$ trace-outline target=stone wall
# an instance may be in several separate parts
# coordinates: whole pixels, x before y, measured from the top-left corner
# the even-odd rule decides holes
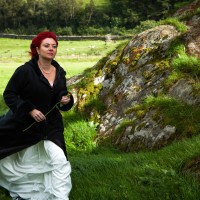
[[[100,40],[104,41],[117,40],[121,40],[130,38],[133,36],[121,36],[106,34],[108,35],[102,36],[57,36],[58,40],[62,41],[63,40],[68,41],[72,41],[89,40]],[[0,33],[0,38],[5,38],[22,39],[26,39],[30,40],[36,35],[22,35],[12,34],[8,34]]]

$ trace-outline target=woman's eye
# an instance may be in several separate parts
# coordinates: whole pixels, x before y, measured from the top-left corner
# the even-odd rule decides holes
[[[45,44],[47,45],[44,45],[45,48],[49,48],[51,45]],[[53,45],[52,44],[52,48],[56,49],[57,47],[57,45]]]

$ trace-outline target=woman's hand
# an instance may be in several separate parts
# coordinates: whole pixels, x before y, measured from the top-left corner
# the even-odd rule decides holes
[[[37,109],[33,109],[33,110],[29,112],[29,113],[33,119],[37,122],[40,122],[46,120],[46,118],[44,114],[38,110]]]
[[[70,101],[70,94],[68,95],[62,96],[62,97],[60,101],[61,104],[64,105],[68,104]]]

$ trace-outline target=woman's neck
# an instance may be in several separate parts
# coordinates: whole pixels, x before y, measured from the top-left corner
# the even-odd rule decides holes
[[[38,61],[38,65],[41,71],[45,74],[50,75],[53,71],[53,66],[51,65],[51,61],[47,61],[39,59]]]
[[[39,67],[43,67],[42,68],[47,70],[51,68],[52,67],[51,62],[52,61],[43,60],[39,59],[38,62]]]

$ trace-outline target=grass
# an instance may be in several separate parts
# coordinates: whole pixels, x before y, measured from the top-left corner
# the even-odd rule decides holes
[[[200,59],[196,57],[185,55],[187,54],[182,54],[181,56],[180,54],[178,58],[177,56],[177,58],[173,60],[172,65],[176,70],[179,70],[185,73],[188,73],[194,77],[199,77],[200,73],[200,65],[199,63]]]
[[[167,24],[175,26],[177,30],[181,32],[182,33],[186,32],[187,31],[187,27],[184,23],[180,21],[176,18],[172,18],[172,17],[159,21],[158,25],[159,23],[160,25],[163,24]]]
[[[94,141],[96,136],[96,132],[95,128],[97,128],[92,124],[87,123],[85,118],[83,115],[83,114],[77,112],[72,109],[68,112],[63,112],[63,116],[65,127],[64,134],[67,148],[71,150],[81,151],[90,150],[94,148],[95,147],[95,143]]]
[[[145,152],[124,154],[115,150],[97,149],[90,153],[70,154],[73,171],[72,174],[72,178],[74,185],[71,195],[71,200],[84,200],[88,199],[95,200],[99,199],[104,200],[114,199],[117,200],[143,200],[174,200],[195,200],[199,199],[200,190],[198,184],[192,178],[188,177],[181,172],[182,165],[194,156],[199,154],[200,136],[191,140],[185,140],[171,145],[157,152]]]

